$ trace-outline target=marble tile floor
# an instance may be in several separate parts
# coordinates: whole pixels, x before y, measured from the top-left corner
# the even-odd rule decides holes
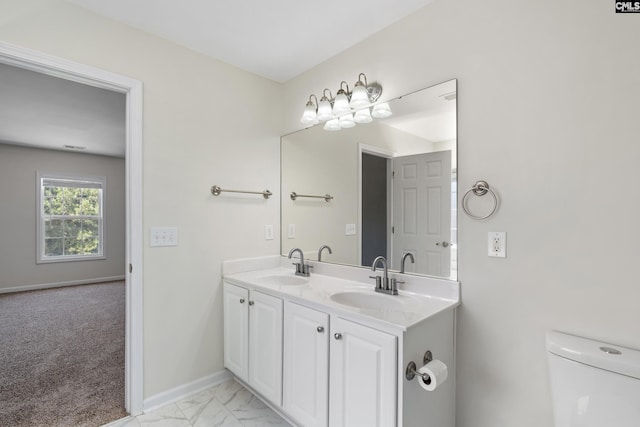
[[[233,379],[195,394],[175,403],[166,405],[148,413],[132,418],[125,419],[106,425],[110,427],[211,427],[216,426],[243,427],[292,426],[240,384]]]

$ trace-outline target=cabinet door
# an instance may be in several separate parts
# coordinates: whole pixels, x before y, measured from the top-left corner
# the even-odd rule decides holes
[[[288,301],[285,306],[284,341],[284,399],[283,406],[286,412],[300,424],[306,427],[326,427],[328,422],[329,346],[329,315]]]
[[[279,406],[282,404],[282,345],[283,323],[283,300],[257,291],[252,291],[250,295],[249,322],[249,383],[255,390],[273,403]]]
[[[331,317],[330,360],[330,423],[331,427],[370,426],[396,426],[397,387],[396,378],[396,358],[397,351],[396,337],[343,319]]]
[[[224,334],[224,366],[234,373],[236,376],[244,381],[248,381],[248,309],[249,293],[247,289],[226,283],[223,284]]]

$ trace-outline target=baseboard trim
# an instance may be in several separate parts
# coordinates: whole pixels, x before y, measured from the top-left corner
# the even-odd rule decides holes
[[[176,402],[205,389],[220,384],[234,377],[228,369],[224,369],[215,373],[157,394],[144,399],[143,410],[146,413],[165,405]]]
[[[41,284],[29,285],[7,288],[0,288],[0,294],[5,293],[28,291],[45,289],[81,285],[98,283],[125,280],[125,275],[120,276],[115,276],[80,280],[60,282]]]

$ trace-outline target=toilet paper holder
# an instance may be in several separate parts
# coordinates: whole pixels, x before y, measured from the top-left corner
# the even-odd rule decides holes
[[[430,383],[431,379],[428,374],[423,374],[418,372],[418,368],[416,364],[412,361],[410,361],[407,366],[405,371],[405,375],[406,379],[410,381],[413,380],[416,375],[421,376],[424,382],[428,384]],[[423,365],[425,365],[433,360],[433,357],[431,351],[427,351],[423,357]]]

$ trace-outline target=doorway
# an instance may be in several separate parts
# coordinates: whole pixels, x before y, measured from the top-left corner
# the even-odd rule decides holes
[[[0,42],[0,63],[5,64],[72,81],[125,94],[126,98],[126,163],[125,167],[126,207],[126,227],[125,250],[126,254],[125,291],[125,408],[132,416],[142,413],[143,399],[142,282],[142,245],[143,241],[142,230],[142,82],[133,79],[31,50]]]

